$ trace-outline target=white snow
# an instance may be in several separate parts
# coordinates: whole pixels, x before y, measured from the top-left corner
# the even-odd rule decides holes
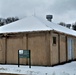
[[[75,61],[73,62],[62,65],[51,67],[37,66],[32,66],[30,69],[29,66],[24,65],[26,66],[19,65],[21,66],[19,68],[18,65],[0,65],[0,73],[8,73],[17,74],[21,74],[34,75],[76,75],[76,62]]]
[[[52,28],[54,30],[59,32],[68,34],[76,36],[76,31],[73,30],[60,25],[54,23],[49,21],[48,22],[46,18],[45,20],[39,17],[38,17],[40,21],[44,23],[47,27]]]
[[[59,25],[52,22],[50,22],[46,20],[36,16],[31,16],[27,17],[23,19],[17,21],[4,26],[0,27],[0,33],[4,33],[17,32],[27,32],[40,31],[48,31],[53,30],[63,33],[72,35],[76,36],[76,31],[69,29],[65,27]]]
[[[4,33],[17,32],[25,32],[38,31],[44,31],[53,30],[45,25],[35,17],[33,16],[30,17],[28,17],[17,21],[9,24],[1,27],[0,29],[0,33]]]

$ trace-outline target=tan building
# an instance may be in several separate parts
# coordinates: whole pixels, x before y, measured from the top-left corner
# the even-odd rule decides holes
[[[18,64],[18,50],[20,49],[27,50],[31,50],[31,59],[32,65],[42,65],[49,66],[62,63],[67,62],[73,60],[75,60],[76,58],[76,32],[70,29],[64,27],[42,19],[37,17],[31,16],[32,17],[28,17],[24,19],[17,21],[7,25],[0,27],[0,63],[13,64]],[[23,59],[19,59],[21,60],[20,63],[23,64],[29,64],[28,59],[24,58]]]

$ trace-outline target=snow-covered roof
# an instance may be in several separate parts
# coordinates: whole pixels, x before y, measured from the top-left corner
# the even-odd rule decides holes
[[[34,16],[29,16],[31,17],[27,17],[23,19],[17,21],[4,26],[0,27],[0,33],[7,33],[20,32],[27,32],[40,31],[48,31],[53,30],[57,31],[68,34],[76,36],[76,32],[73,30],[67,28],[54,23],[48,21],[44,19]]]
[[[73,30],[65,27],[58,24],[53,23],[53,22],[48,21],[46,20],[48,19],[44,20],[40,18],[39,18],[47,27],[51,28],[56,31],[67,34],[71,35],[76,36],[76,31]]]
[[[43,23],[35,17],[31,16],[32,17],[28,17],[17,21],[9,24],[1,27],[0,29],[0,33],[4,33],[17,32],[27,32],[36,31],[40,31],[51,30],[53,30],[45,25],[43,24],[45,23]]]

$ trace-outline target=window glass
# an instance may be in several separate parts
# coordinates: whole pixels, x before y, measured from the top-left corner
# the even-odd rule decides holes
[[[53,37],[53,44],[56,44],[56,37]]]

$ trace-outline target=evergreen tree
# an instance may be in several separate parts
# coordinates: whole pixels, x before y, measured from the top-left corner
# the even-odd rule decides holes
[[[67,24],[63,22],[60,22],[59,25],[66,27],[70,29],[71,25],[72,24]]]
[[[76,22],[72,25],[72,29],[76,31]]]
[[[4,24],[3,20],[4,19],[0,18],[0,26],[3,26]]]
[[[70,29],[71,25],[72,24],[66,24],[66,27]]]
[[[67,25],[63,22],[60,22],[59,25],[63,26]]]
[[[0,18],[0,26],[2,26],[6,24],[8,24],[15,21],[19,20],[19,18],[17,17],[9,17],[5,19],[4,18]]]

